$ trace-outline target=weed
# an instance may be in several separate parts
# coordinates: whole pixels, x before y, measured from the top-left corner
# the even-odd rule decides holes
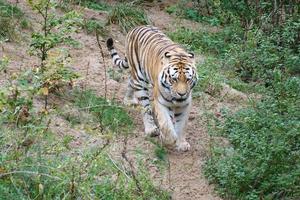
[[[196,86],[193,91],[193,92],[195,96],[199,95],[199,93],[204,92],[209,94],[213,96],[217,96],[220,92],[223,86],[222,86],[225,81],[225,77],[220,74],[220,63],[217,59],[212,57],[207,57],[209,58],[206,58],[204,63],[197,66],[198,76],[199,76],[199,80]]]
[[[111,8],[111,6],[105,2],[100,1],[96,0],[61,0],[58,5],[63,10],[68,12],[72,10],[70,9],[71,5],[79,5],[91,9],[99,11],[109,11]]]
[[[85,2],[84,5],[89,8],[94,10],[103,11],[109,11],[111,8],[111,6],[104,2],[100,2],[95,0],[89,0]]]
[[[13,41],[17,39],[18,35],[17,33],[19,29],[26,28],[30,27],[27,20],[24,16],[24,14],[17,6],[9,4],[9,3],[3,0],[0,0],[0,28],[1,26],[0,33],[0,41],[4,40],[8,40]]]
[[[127,4],[123,3],[119,3],[110,11],[108,19],[110,23],[117,24],[122,28],[123,32],[127,32],[134,27],[141,25],[145,25],[151,23],[142,9],[132,5],[128,3]]]
[[[104,25],[103,23],[99,22],[99,20],[95,19],[86,19],[84,20],[82,25],[85,30],[88,34],[95,34],[96,32],[97,31],[103,35],[107,35],[107,31],[105,30]]]
[[[127,132],[131,129],[133,124],[132,121],[124,109],[113,101],[111,102],[101,97],[96,96],[94,92],[90,90],[85,91],[75,90],[73,94],[75,99],[74,104],[79,107],[79,108],[91,113],[95,116],[97,121],[101,124],[101,128],[105,131],[106,130],[110,130],[116,133]]]

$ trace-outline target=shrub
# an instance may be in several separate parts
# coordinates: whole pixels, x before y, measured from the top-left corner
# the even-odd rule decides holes
[[[212,157],[207,160],[205,171],[209,180],[217,184],[219,192],[229,199],[297,199],[300,197],[300,164],[300,112],[299,108],[300,98],[300,79],[294,77],[284,80],[279,70],[274,73],[273,91],[274,97],[269,97],[256,104],[249,108],[241,110],[235,114],[226,116],[224,124],[219,122],[217,135],[225,137],[229,140],[230,146],[221,147],[216,144],[212,151]]]

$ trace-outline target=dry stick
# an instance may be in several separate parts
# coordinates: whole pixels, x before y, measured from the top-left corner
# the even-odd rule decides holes
[[[2,173],[0,175],[0,179],[6,176],[16,174],[23,174],[38,175],[44,176],[57,180],[62,180],[61,178],[54,176],[48,175],[50,174],[36,172],[34,171],[10,171],[12,172]]]
[[[168,169],[168,178],[169,190],[171,191],[173,189],[171,185],[171,165],[170,167],[171,163],[170,165],[170,160],[168,156],[167,155]]]
[[[85,91],[87,87],[87,82],[88,78],[87,78],[89,75],[90,62],[89,60],[87,65],[85,79],[84,87]]]
[[[140,183],[136,176],[134,169],[134,167],[132,163],[129,159],[126,154],[127,150],[127,139],[128,139],[126,135],[123,141],[124,144],[123,149],[121,153],[121,154],[123,158],[129,165],[130,169],[129,171],[135,183],[138,190],[138,191],[142,197],[143,199],[147,199],[144,196],[144,194]]]
[[[103,49],[100,43],[99,38],[99,34],[97,29],[96,32],[96,37],[98,46],[100,50],[100,52],[102,59],[104,67],[105,79],[105,101],[107,98],[107,68],[104,56]]]

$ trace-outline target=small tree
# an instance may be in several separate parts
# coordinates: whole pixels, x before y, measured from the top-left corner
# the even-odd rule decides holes
[[[51,12],[56,6],[54,2],[50,0],[28,0],[29,5],[31,6],[33,10],[37,11],[42,18],[41,24],[42,28],[41,27],[42,32],[34,32],[32,35],[32,41],[30,45],[30,51],[31,55],[37,56],[41,61],[41,67],[44,71],[45,62],[48,56],[48,52],[52,49],[63,43],[68,44],[76,44],[75,40],[72,39],[70,35],[76,30],[76,27],[82,23],[82,19],[81,15],[74,11],[69,12],[62,16],[58,16],[55,13]]]
[[[48,59],[50,51],[54,51],[55,48],[62,44],[77,45],[79,44],[70,36],[78,29],[76,28],[82,25],[82,18],[80,14],[75,11],[70,11],[63,15],[59,16],[52,11],[56,8],[56,3],[50,0],[27,0],[32,9],[38,12],[42,19],[41,23],[41,31],[32,33],[32,40],[30,46],[30,54],[37,56],[40,60],[40,66],[41,70],[37,70],[36,85],[39,92],[41,94],[45,97],[45,103],[44,108],[47,109],[47,101],[49,93],[49,90],[56,89],[62,86],[67,81],[78,76],[68,69],[67,69],[64,61],[57,61],[61,58],[65,59],[68,57],[57,55]]]

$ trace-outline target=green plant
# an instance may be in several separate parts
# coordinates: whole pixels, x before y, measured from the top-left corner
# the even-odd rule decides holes
[[[24,28],[28,28],[28,22],[24,15],[24,14],[17,6],[9,4],[9,3],[3,0],[0,0],[0,28],[1,26],[0,33],[0,41],[4,40],[8,40],[12,41],[17,39],[18,35],[17,33],[19,29]],[[26,26],[23,25],[26,23]]]
[[[102,1],[96,0],[61,0],[60,2],[59,0],[58,6],[61,8],[65,11],[69,11],[73,10],[71,8],[72,5],[77,5],[89,8],[90,9],[96,10],[99,11],[108,11],[112,8],[111,7],[108,3]]]
[[[300,98],[300,79],[295,77],[287,78],[278,70],[273,73],[274,78],[272,84],[273,91],[271,92],[272,96],[265,98],[260,103],[254,103],[252,107],[241,110],[235,114],[225,116],[225,123],[217,122],[218,126],[213,130],[217,136],[227,137],[231,145],[221,146],[218,144],[213,144],[212,154],[206,164],[206,175],[210,181],[216,183],[220,192],[226,197],[232,199],[298,199],[300,196],[300,181],[299,177],[300,169],[299,161],[300,147],[300,112],[299,108]]]
[[[135,27],[139,25],[145,25],[151,23],[142,9],[132,5],[128,3],[120,3],[113,7],[113,8],[109,13],[109,18],[108,16],[109,23],[117,24],[122,28],[123,32],[127,32],[134,27]]]
[[[199,80],[193,92],[195,96],[200,95],[202,95],[198,93],[204,92],[209,94],[213,96],[217,96],[220,92],[221,91],[223,86],[222,85],[225,81],[225,77],[220,74],[220,62],[215,58],[211,57],[207,57],[203,63],[197,66],[198,76]]]
[[[82,19],[80,15],[75,11],[71,11],[67,13],[61,17],[59,17],[50,11],[56,5],[50,0],[39,0],[35,1],[31,0],[27,0],[32,8],[39,13],[43,20],[42,22],[43,26],[42,28],[42,32],[34,32],[32,35],[32,41],[30,45],[30,54],[37,56],[41,61],[41,66],[43,71],[46,59],[50,50],[56,47],[60,44],[75,44],[75,41],[71,37],[71,33],[75,32],[77,27],[82,23]]]
[[[200,11],[196,9],[198,8],[193,8],[187,7],[185,4],[187,3],[184,1],[180,1],[178,4],[172,5],[168,7],[165,9],[167,13],[176,15],[177,16],[182,18],[187,19],[198,22],[205,22],[213,26],[219,26],[221,23],[218,17],[213,16],[207,17],[206,15],[202,15],[202,12],[198,12]]]
[[[89,8],[92,9],[100,11],[109,11],[111,8],[111,6],[104,2],[100,2],[95,0],[88,0],[84,2],[84,5]]]
[[[75,99],[74,104],[85,111],[92,113],[100,124],[103,131],[109,130],[115,133],[124,132],[128,132],[132,127],[133,123],[132,121],[124,109],[124,108],[112,101],[112,102],[101,97],[96,96],[94,92],[90,90],[83,91],[75,90],[73,94]]]
[[[25,138],[22,129],[9,129],[1,125],[2,129],[0,133],[0,191],[2,199],[42,198],[45,199],[72,199],[76,198],[89,199],[158,199],[169,199],[169,195],[165,192],[155,187],[150,180],[149,175],[142,164],[137,166],[137,172],[134,179],[130,173],[129,169],[119,160],[111,155],[109,149],[109,145],[99,146],[85,150],[80,150],[68,147],[72,137],[68,136],[62,138],[48,130],[48,126],[36,126],[32,124],[28,128],[22,127],[27,130]],[[139,180],[139,185],[142,195],[138,191],[135,180]]]
[[[104,27],[104,24],[95,19],[86,19],[84,20],[82,25],[84,29],[85,29],[88,34],[95,34],[96,31],[97,33],[97,31],[103,35],[106,35],[107,33],[107,32]]]
[[[180,28],[173,32],[169,32],[168,35],[173,41],[183,44],[188,49],[194,51],[199,51],[206,54],[209,53],[214,54],[218,56],[223,56],[227,50],[231,41],[239,41],[239,32],[235,29],[234,28],[234,32],[231,27],[229,27],[219,32],[211,33],[201,30],[197,30],[195,31],[190,29],[184,28]]]

